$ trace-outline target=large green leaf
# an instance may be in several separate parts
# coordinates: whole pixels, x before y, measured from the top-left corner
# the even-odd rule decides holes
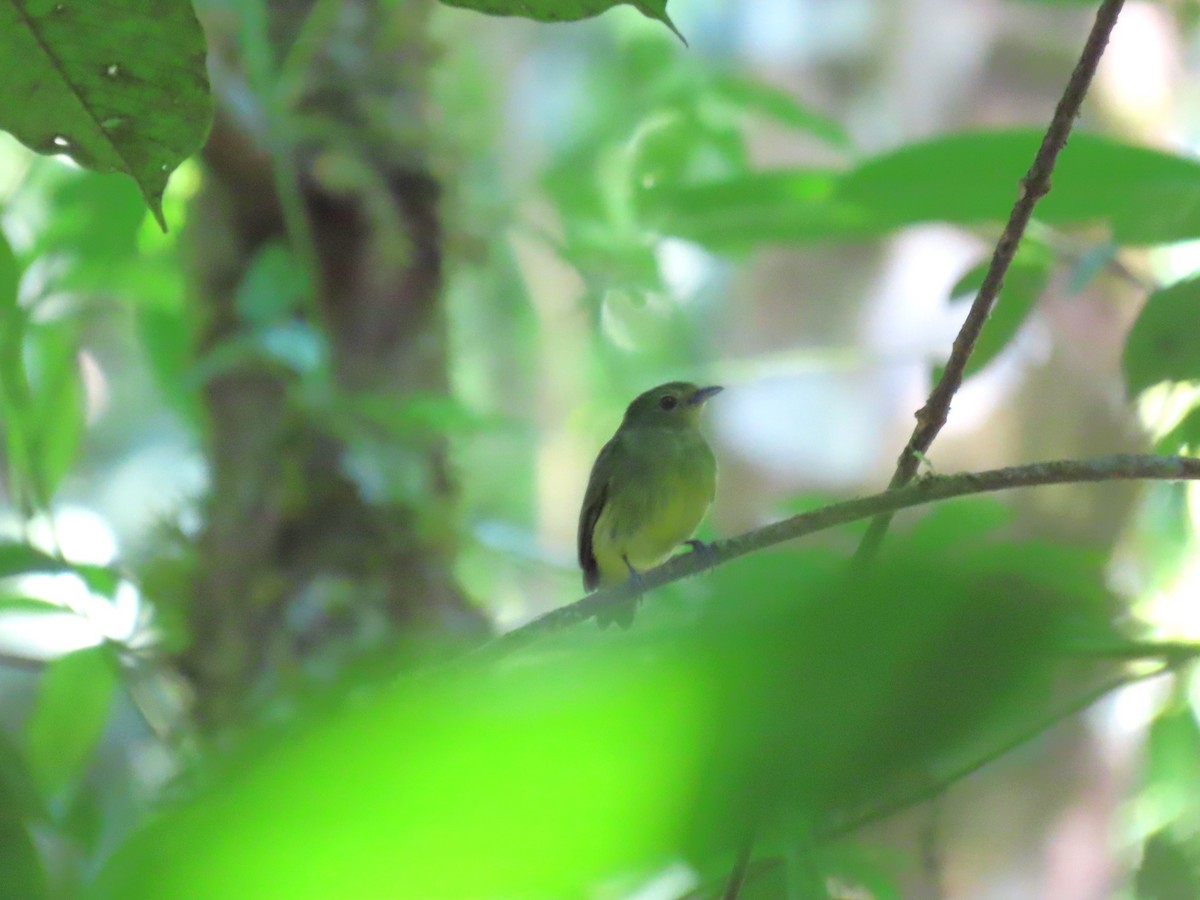
[[[973,132],[939,137],[866,160],[848,171],[793,169],[750,173],[704,182],[666,184],[642,195],[644,214],[658,229],[722,249],[752,246],[761,242],[861,238],[881,235],[910,224],[939,220],[972,226],[1005,220],[1018,196],[1020,181],[1038,149],[1042,133],[1033,128],[1007,131]],[[1080,132],[1060,156],[1051,191],[1036,208],[1037,219],[1055,225],[1105,224],[1118,244],[1151,244],[1189,239],[1200,235],[1200,165],[1192,160]]]
[[[96,896],[136,900],[140,898],[390,896],[402,871],[403,893],[417,897],[574,896],[592,893],[595,884],[685,858],[701,867],[729,857],[749,818],[822,824],[833,812],[876,803],[908,777],[925,782],[931,761],[967,743],[999,746],[1044,717],[1062,662],[1057,639],[1065,621],[1091,602],[1060,579],[1061,557],[1019,549],[987,569],[964,565],[959,546],[937,557],[898,557],[894,545],[872,570],[847,576],[828,552],[759,554],[713,572],[711,602],[670,618],[655,615],[661,596],[649,595],[638,626],[623,635],[602,634],[593,627],[562,634],[508,663],[481,671],[468,665],[375,692],[278,740],[155,821],[114,854]],[[1053,583],[1031,591],[1042,574]]]
[[[105,2],[63,2],[59,0],[0,0],[0,126],[35,151],[46,154],[66,153],[83,166],[104,172],[123,172],[134,178],[151,210],[165,229],[160,202],[170,173],[201,145],[212,119],[212,103],[206,73],[204,36],[189,0],[109,0]]]
[[[575,21],[597,16],[615,6],[626,4],[634,6],[645,16],[663,23],[682,41],[687,44],[666,12],[667,0],[442,0],[448,5],[470,9],[491,15],[504,16],[517,16],[545,22]]]
[[[43,673],[36,703],[27,725],[27,753],[30,766],[40,787],[47,796],[55,795],[75,779],[90,756],[103,732],[117,683],[116,662],[110,649],[102,645],[74,652],[54,661]]]
[[[862,164],[846,176],[838,199],[868,211],[870,218],[885,229],[918,221],[941,220],[969,224],[1006,218],[1017,197],[1020,181],[1030,165],[1043,137],[1040,128],[995,132],[973,132],[951,135],[907,146]],[[1076,133],[1061,154],[1052,178],[1052,188],[1036,209],[1037,219],[1053,224],[1108,223],[1118,244],[1151,244],[1200,236],[1200,164],[1185,158],[1087,133]]]
[[[1200,327],[1200,278],[1182,281],[1151,294],[1132,327],[1124,348],[1123,369],[1127,388],[1130,393],[1136,393],[1163,381],[1200,381]]]

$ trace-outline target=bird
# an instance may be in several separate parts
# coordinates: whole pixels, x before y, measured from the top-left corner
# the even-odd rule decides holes
[[[585,591],[617,584],[629,578],[640,581],[640,573],[658,564],[685,541],[700,550],[704,545],[689,540],[715,498],[717,475],[716,459],[699,426],[704,403],[724,389],[720,386],[701,387],[689,382],[669,382],[643,392],[630,403],[616,432],[600,451],[590,473],[579,519],[577,544]],[[625,629],[632,623],[638,602],[635,598],[621,608],[596,615],[602,629],[615,622]]]

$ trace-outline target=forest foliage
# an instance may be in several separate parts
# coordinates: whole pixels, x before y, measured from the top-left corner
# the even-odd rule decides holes
[[[427,4],[369,4],[408,49],[437,126],[403,121],[407,96],[352,138],[310,107],[326,34],[334,34],[340,4],[317,0],[295,24],[269,4],[149,0],[103,5],[16,0],[0,13],[0,127],[42,158],[5,144],[0,173],[0,422],[5,528],[0,546],[0,635],[17,702],[0,705],[0,895],[18,897],[614,896],[682,859],[701,895],[717,895],[748,831],[757,832],[759,896],[823,897],[832,879],[898,898],[907,867],[855,839],[861,826],[920,805],[1122,686],[1165,672],[1170,685],[1148,729],[1136,800],[1140,814],[1123,835],[1130,898],[1200,895],[1200,746],[1192,644],[1137,612],[1137,597],[1171,585],[1195,552],[1187,483],[1153,483],[1131,518],[1139,591],[1114,586],[1109,550],[1020,533],[1003,503],[978,497],[936,505],[890,537],[872,566],[848,567],[860,527],[842,527],[827,545],[791,544],[751,554],[649,594],[633,630],[615,635],[583,622],[496,660],[461,647],[577,595],[576,572],[539,546],[534,484],[546,459],[537,442],[532,396],[603,384],[580,421],[608,423],[648,380],[710,365],[737,305],[723,298],[733,268],[763,248],[873,242],[920,223],[950,223],[995,239],[1045,131],[1039,120],[935,135],[876,152],[861,151],[837,114],[684,47],[664,1],[629,3],[653,24],[598,36],[609,58],[583,73],[588,98],[533,167],[541,220],[507,191],[491,157],[504,137],[487,73],[466,44],[437,58]],[[1056,277],[1074,294],[1123,273],[1122,257],[1200,238],[1200,161],[1082,123],[1069,140],[965,374],[981,375],[1012,346]],[[279,417],[271,495],[302,553],[322,527],[342,528],[331,555],[249,579],[236,607],[275,610],[286,653],[244,619],[245,668],[216,675],[196,650],[209,537],[221,523],[221,465],[225,383],[263,387]],[[446,278],[421,326],[447,345],[445,370],[427,384],[355,369],[320,285],[333,273],[307,192],[312,182],[379,215],[379,269],[404,272],[425,246],[407,228],[435,234]],[[1148,285],[1120,356],[1125,402],[1169,409],[1147,441],[1158,454],[1194,454],[1200,440],[1200,275]],[[233,254],[214,237],[205,197],[218,162],[201,150],[222,115],[244,124],[282,209],[283,228],[235,266],[225,307],[211,301],[212,278]],[[143,478],[156,490],[138,540],[108,556],[74,548],[60,509],[109,477],[125,491]],[[538,331],[539,301],[508,233],[537,244],[578,283],[586,356]],[[618,16],[617,2],[452,2],[453,7],[548,22]],[[424,221],[420,201],[393,214],[370,205],[413,169],[443,184],[444,232]],[[747,122],[766,122],[815,146],[823,164],[763,165],[750,144]],[[689,305],[664,303],[674,288],[662,248],[671,241],[705,257],[714,275]],[[409,551],[432,579],[393,587],[430,598],[416,613],[372,592]],[[943,300],[960,307],[976,296],[989,260],[982,253]],[[200,674],[229,695],[193,717],[188,693]],[[332,445],[337,484],[318,483],[310,466]],[[833,499],[783,496],[759,520]],[[487,36],[455,19],[448,33],[463,43]],[[183,451],[162,464],[152,451],[162,435]],[[377,172],[360,146],[404,162]],[[352,508],[351,527],[320,512]]]

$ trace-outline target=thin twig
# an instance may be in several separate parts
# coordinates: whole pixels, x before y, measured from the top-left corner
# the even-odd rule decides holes
[[[755,840],[755,829],[752,825],[747,831],[739,845],[734,865],[726,882],[721,900],[737,900],[750,868]]]
[[[842,524],[933,502],[969,495],[1034,486],[1126,480],[1200,480],[1200,458],[1128,454],[1119,454],[1086,460],[1053,461],[950,476],[929,476],[900,488],[861,498],[837,503],[777,522],[726,540],[717,541],[705,553],[684,553],[641,575],[637,586],[628,582],[588,595],[573,603],[554,610],[477,648],[468,657],[475,660],[499,659],[542,638],[594,617],[598,612],[615,610],[620,604],[640,594],[751,553]]]
[[[1034,160],[1021,182],[1018,197],[994,251],[987,273],[953,344],[952,351],[941,376],[923,407],[916,414],[917,424],[900,456],[889,487],[897,488],[908,484],[917,472],[921,455],[926,453],[946,422],[953,396],[961,385],[966,366],[983,327],[997,299],[1005,277],[1036,205],[1050,191],[1050,178],[1059,153],[1066,143],[1124,0],[1104,0],[1099,9],[1081,55],[1063,93]],[[876,553],[890,525],[891,513],[875,517],[854,555],[859,562],[868,560]]]

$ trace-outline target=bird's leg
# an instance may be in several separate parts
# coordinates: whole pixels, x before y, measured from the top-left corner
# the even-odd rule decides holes
[[[640,572],[635,569],[629,561],[628,558],[623,556],[622,558],[626,566],[629,573],[630,581],[640,597],[644,592],[644,580]]]
[[[710,568],[715,564],[716,558],[716,551],[713,543],[704,542],[696,539],[692,539],[684,542],[690,547],[694,553],[702,555],[704,568]]]
[[[621,602],[620,606],[602,617],[598,616],[598,622],[602,628],[614,622],[623,629],[629,628],[632,624],[644,592],[644,580],[641,574],[632,566],[627,557],[622,557],[628,570],[630,583],[636,592],[635,596]]]

